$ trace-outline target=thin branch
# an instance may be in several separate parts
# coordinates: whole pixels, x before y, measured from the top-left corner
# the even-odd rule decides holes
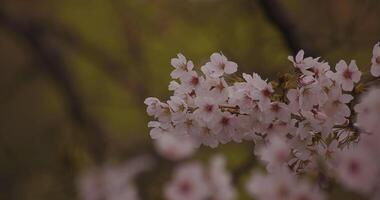
[[[301,40],[300,35],[295,24],[290,18],[278,0],[257,0],[262,9],[264,14],[268,19],[279,31],[281,33],[286,44],[293,54],[295,54],[301,49],[305,50],[308,54],[312,55],[316,55],[316,50],[310,48]]]

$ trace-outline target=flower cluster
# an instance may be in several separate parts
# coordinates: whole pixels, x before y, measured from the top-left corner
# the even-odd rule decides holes
[[[231,181],[231,175],[226,171],[225,166],[225,158],[219,155],[212,158],[208,169],[204,168],[200,163],[196,162],[189,163],[183,164],[177,168],[171,181],[165,188],[165,195],[166,199],[171,200],[197,200],[210,199],[227,200],[231,200],[235,199],[235,190],[232,185]]]
[[[175,70],[170,74],[174,80],[168,85],[173,94],[168,101],[164,102],[152,97],[146,99],[147,113],[156,120],[149,122],[151,137],[156,140],[159,152],[170,159],[180,159],[190,156],[196,147],[203,145],[214,148],[221,144],[246,140],[255,142],[254,153],[266,167],[267,175],[253,176],[247,187],[250,194],[259,199],[308,199],[325,199],[323,194],[313,185],[304,180],[299,179],[296,175],[320,173],[323,168],[326,172],[326,176],[336,176],[347,188],[370,196],[374,194],[380,195],[379,186],[380,163],[376,159],[380,154],[380,150],[376,143],[380,141],[380,89],[371,89],[356,106],[358,95],[365,90],[367,85],[361,82],[362,74],[354,59],[348,62],[341,60],[332,68],[329,63],[320,58],[306,57],[301,49],[296,56],[287,57],[293,66],[293,73],[284,74],[278,81],[268,81],[255,73],[249,74],[243,73],[241,77],[234,75],[237,70],[237,64],[229,60],[221,53],[212,54],[209,61],[197,70],[193,63],[180,54],[170,62]],[[202,168],[198,165],[190,165],[188,170],[193,181],[201,185],[197,194],[203,197],[186,199],[203,199],[209,191],[204,181],[200,181]],[[372,81],[379,81],[380,71],[380,48],[379,43],[374,46],[371,69]],[[180,199],[178,188],[166,193],[172,195],[170,199]],[[179,170],[176,177],[187,177],[186,173]]]
[[[224,55],[217,53],[212,54],[208,63],[201,67],[202,75],[195,71],[193,63],[180,54],[171,61],[174,69],[170,76],[180,81],[172,81],[168,88],[175,93],[165,104],[156,98],[147,98],[145,102],[148,106],[147,111],[149,115],[154,116],[156,120],[149,123],[151,138],[166,141],[168,136],[173,140],[189,141],[188,150],[181,153],[185,156],[191,152],[191,144],[198,146],[202,144],[213,147],[233,141],[252,140],[259,144],[270,144],[273,137],[283,137],[289,147],[288,151],[279,150],[282,155],[287,151],[287,155],[277,156],[275,151],[257,151],[258,153],[266,152],[263,159],[269,161],[269,165],[291,161],[296,170],[302,170],[314,164],[316,156],[324,155],[329,150],[330,144],[334,144],[345,139],[350,133],[336,135],[335,126],[349,124],[351,112],[347,104],[354,98],[344,91],[352,91],[355,83],[360,80],[361,74],[353,60],[348,64],[344,61],[340,61],[336,66],[336,72],[332,71],[328,63],[312,57],[304,58],[303,51],[300,51],[295,58],[289,57],[294,66],[298,76],[295,80],[296,86],[280,93],[276,92],[272,84],[262,78],[257,74],[243,74],[243,81],[226,81],[237,69],[236,63],[228,60]],[[284,157],[281,161],[271,160],[271,156],[275,158]],[[174,152],[181,154],[179,150]]]

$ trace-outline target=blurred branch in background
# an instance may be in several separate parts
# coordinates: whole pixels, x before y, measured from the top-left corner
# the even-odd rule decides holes
[[[301,49],[305,50],[308,54],[313,55],[318,55],[318,52],[305,44],[302,40],[301,34],[296,25],[290,18],[281,4],[281,2],[277,0],[258,0],[259,5],[262,7],[263,12],[267,18],[278,30],[282,36],[285,42],[290,50],[294,55]]]
[[[75,124],[84,129],[84,133],[87,133],[86,138],[87,144],[92,157],[96,164],[100,164],[105,160],[106,140],[106,133],[98,123],[87,113],[83,102],[77,89],[70,77],[71,76],[64,63],[59,49],[52,43],[48,39],[48,32],[45,27],[30,21],[26,22],[18,21],[7,15],[4,12],[0,11],[0,25],[24,41],[31,50],[31,54],[35,58],[35,62],[39,63],[43,70],[47,72],[60,88],[65,97],[66,103],[69,113]]]

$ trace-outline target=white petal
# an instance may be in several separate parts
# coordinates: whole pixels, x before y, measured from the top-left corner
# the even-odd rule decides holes
[[[360,71],[356,71],[354,72],[353,72],[352,76],[352,80],[356,83],[360,81],[361,76],[361,72]]]
[[[181,69],[176,68],[178,69],[173,70],[170,75],[173,79],[176,79],[182,77],[185,73],[186,72]]]
[[[210,57],[211,62],[214,63],[221,63],[223,59],[222,60],[222,55],[218,53],[213,53]]]
[[[186,63],[186,59],[184,55],[180,53],[176,55],[178,56],[178,58],[182,63]]]
[[[304,54],[304,52],[305,51],[301,50],[297,53],[296,58],[296,62],[298,63],[303,60]]]
[[[178,58],[172,58],[171,60],[171,64],[174,68],[178,68],[182,63]]]
[[[187,66],[187,70],[190,71],[194,68],[194,65],[192,61],[188,61]]]
[[[227,63],[224,70],[226,74],[231,74],[236,72],[237,71],[237,67],[238,67],[236,63],[230,61],[228,62]]]
[[[355,60],[351,60],[350,64],[349,65],[349,69],[352,71],[358,71],[358,66],[357,68],[356,61]]]
[[[345,91],[352,91],[353,87],[354,86],[352,81],[351,80],[347,80],[343,79],[341,85],[342,83],[342,89]]]
[[[340,102],[345,103],[349,103],[353,98],[353,96],[346,94],[344,94],[339,98]]]
[[[336,64],[335,70],[336,69],[337,72],[343,72],[347,67],[347,63],[345,61],[341,60]]]
[[[374,45],[373,50],[373,57],[375,57],[380,56],[380,43],[378,43]]]
[[[372,65],[371,70],[371,74],[375,77],[379,77],[380,75],[380,65]]]

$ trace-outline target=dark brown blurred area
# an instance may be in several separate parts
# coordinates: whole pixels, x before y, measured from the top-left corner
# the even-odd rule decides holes
[[[84,168],[110,161],[117,162],[142,153],[154,154],[146,125],[148,120],[143,102],[147,96],[158,96],[164,99],[168,96],[167,86],[170,80],[170,59],[180,52],[195,62],[198,69],[213,52],[221,51],[232,60],[238,63],[240,72],[258,72],[269,78],[288,71],[290,67],[287,56],[303,48],[308,55],[321,56],[333,66],[338,59],[356,59],[363,70],[368,71],[372,47],[380,38],[380,0],[314,0],[310,1],[292,0],[288,1],[270,0],[88,0],[0,0],[0,199],[8,200],[35,199],[77,199],[76,176]],[[232,151],[227,146],[227,154],[237,157],[236,153],[247,149],[231,147]],[[170,164],[163,160],[159,170],[165,170]]]

